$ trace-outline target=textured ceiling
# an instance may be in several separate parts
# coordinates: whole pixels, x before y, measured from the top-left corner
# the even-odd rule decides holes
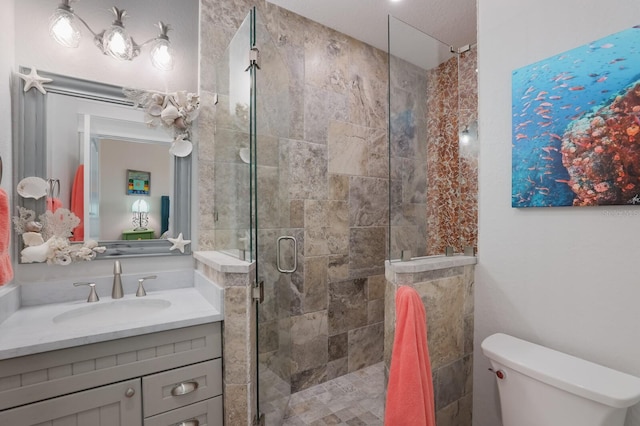
[[[413,26],[423,32],[448,45],[458,48],[465,45],[476,43],[476,0],[401,0],[394,2],[390,0],[267,0],[270,2],[386,51],[387,47],[387,18],[389,14]]]

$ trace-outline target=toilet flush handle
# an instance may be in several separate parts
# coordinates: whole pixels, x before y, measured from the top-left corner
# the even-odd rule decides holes
[[[493,368],[489,368],[487,369],[496,375],[498,379],[502,379],[501,380],[506,378],[506,372],[505,372],[502,370],[497,370],[496,372]]]

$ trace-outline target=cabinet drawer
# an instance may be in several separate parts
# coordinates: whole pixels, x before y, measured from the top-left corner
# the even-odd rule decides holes
[[[147,417],[210,398],[222,394],[222,372],[221,359],[214,360],[200,363],[148,376],[143,377],[143,392],[144,416]]]
[[[73,425],[77,426],[118,425],[125,426],[139,424],[142,413],[142,409],[140,397],[140,379],[134,379],[52,399],[0,412],[0,425],[13,425],[17,426],[36,425]]]
[[[223,396],[218,396],[207,400],[196,403],[145,419],[144,426],[216,426],[223,426]]]

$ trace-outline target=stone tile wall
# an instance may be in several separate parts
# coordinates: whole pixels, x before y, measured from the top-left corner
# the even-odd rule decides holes
[[[466,265],[422,272],[404,273],[395,272],[393,266],[387,266],[386,276],[385,321],[385,358],[385,365],[389,368],[392,354],[395,323],[395,292],[400,285],[408,285],[416,289],[424,304],[427,317],[427,326],[428,346],[432,370],[435,397],[436,419],[438,426],[471,426],[472,404],[472,364],[473,342],[473,287],[474,265]]]
[[[212,263],[208,258],[210,256],[203,252],[198,252],[194,254],[196,258],[196,269],[224,289],[224,296],[223,349],[223,365],[224,424],[228,426],[244,426],[251,425],[256,411],[257,397],[256,371],[257,361],[256,351],[253,347],[257,334],[254,308],[251,289],[255,278],[255,264],[246,264],[243,272],[235,271],[229,272],[219,266],[224,255],[214,255],[217,261]]]

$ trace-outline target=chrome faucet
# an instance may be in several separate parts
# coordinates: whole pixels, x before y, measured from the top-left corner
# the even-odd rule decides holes
[[[146,296],[146,292],[144,288],[143,284],[145,280],[153,279],[157,279],[157,275],[151,275],[142,278],[138,280],[138,288],[136,294],[137,297],[141,297]]]
[[[89,286],[90,288],[90,293],[88,297],[87,302],[95,302],[99,301],[99,297],[97,293],[95,288],[96,284],[92,282],[76,282],[72,284],[77,287],[78,286]]]
[[[112,293],[112,299],[117,299],[122,298],[124,294],[122,284],[121,276],[122,270],[121,265],[119,260],[116,260],[114,266],[114,275]]]

